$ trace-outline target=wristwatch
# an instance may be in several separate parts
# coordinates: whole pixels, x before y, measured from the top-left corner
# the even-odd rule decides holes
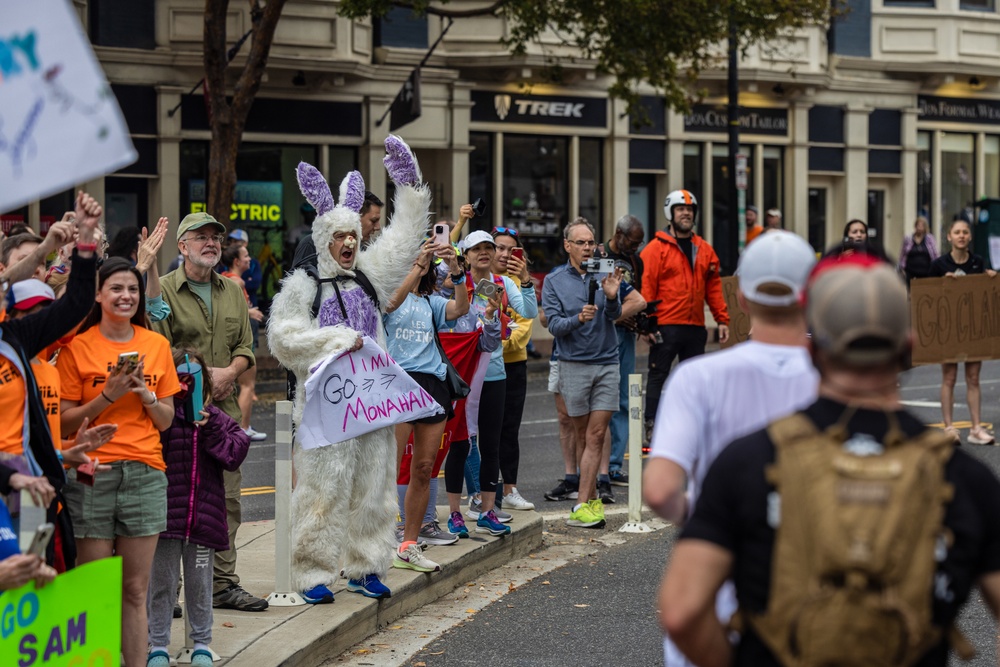
[[[465,280],[465,273],[464,272],[457,274],[451,274],[450,276],[452,280],[453,284],[462,284]]]

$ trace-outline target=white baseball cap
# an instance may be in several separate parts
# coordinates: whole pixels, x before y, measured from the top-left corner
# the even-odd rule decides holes
[[[737,273],[740,289],[747,300],[764,306],[785,307],[799,303],[809,275],[816,262],[815,250],[803,239],[790,231],[774,230],[757,238],[747,246],[740,258]],[[777,293],[785,290],[761,290],[766,285],[788,288],[786,293]]]
[[[463,240],[462,247],[463,252],[482,243],[488,243],[496,247],[495,239],[487,231],[478,230],[472,232]]]
[[[10,307],[17,310],[27,310],[39,304],[53,302],[56,298],[53,289],[45,283],[37,279],[28,279],[11,284],[8,299]]]

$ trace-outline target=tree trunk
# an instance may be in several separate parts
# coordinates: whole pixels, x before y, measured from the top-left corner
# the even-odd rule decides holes
[[[253,30],[247,59],[234,87],[231,101],[226,96],[226,73],[229,61],[227,45],[226,22],[229,0],[205,0],[203,61],[205,69],[206,94],[210,117],[211,139],[207,185],[207,211],[221,222],[228,225],[237,181],[236,159],[247,117],[255,97],[260,87],[276,25],[286,0],[268,0],[264,6],[259,6],[259,0],[249,0]]]

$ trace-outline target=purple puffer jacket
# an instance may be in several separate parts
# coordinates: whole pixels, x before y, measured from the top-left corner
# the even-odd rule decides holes
[[[250,440],[237,422],[213,405],[206,407],[210,417],[204,426],[197,426],[184,419],[183,398],[180,394],[175,397],[176,412],[172,425],[161,434],[168,486],[167,493],[167,530],[160,534],[162,538],[183,540],[217,550],[229,550],[223,470],[236,471],[248,454]]]

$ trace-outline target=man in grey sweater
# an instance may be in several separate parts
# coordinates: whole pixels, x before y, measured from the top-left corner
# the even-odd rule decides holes
[[[620,268],[599,280],[599,274],[585,270],[584,264],[591,261],[596,246],[594,229],[584,218],[577,218],[564,228],[564,247],[569,257],[568,263],[552,271],[544,282],[541,304],[548,320],[548,329],[559,342],[559,392],[563,397],[576,434],[580,475],[578,504],[572,510],[568,524],[575,527],[599,528],[604,525],[603,505],[596,495],[596,483],[604,439],[611,416],[618,408],[619,367],[615,321],[620,317],[635,314],[646,306],[640,294],[622,281]]]

